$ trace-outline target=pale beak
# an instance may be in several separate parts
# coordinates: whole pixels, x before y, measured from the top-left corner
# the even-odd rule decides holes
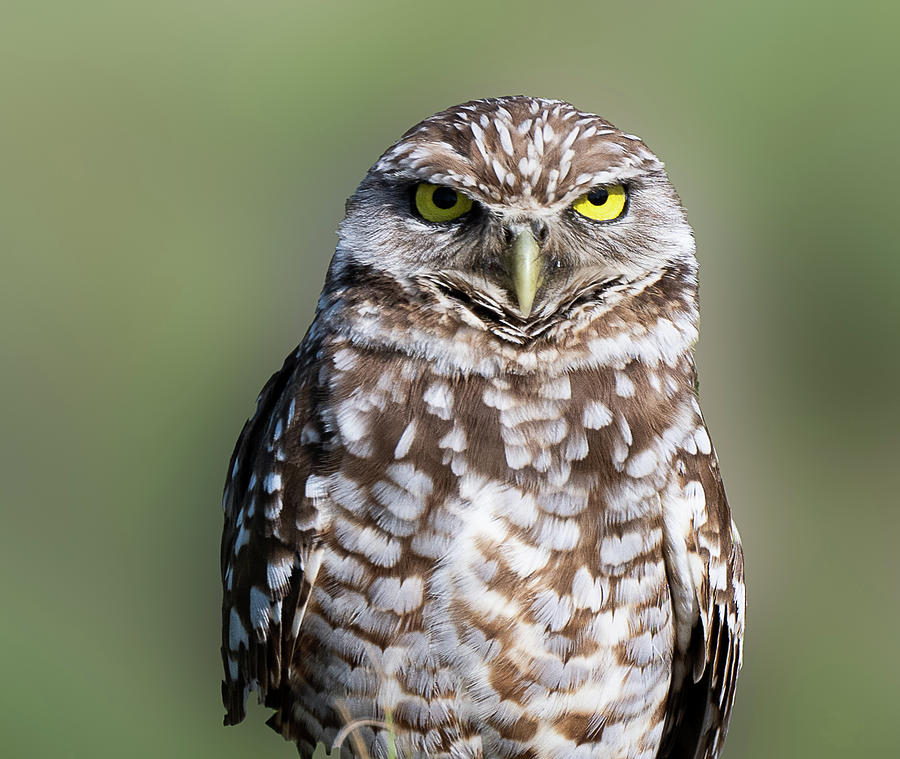
[[[541,276],[542,260],[540,248],[530,228],[526,227],[515,231],[515,235],[507,253],[507,266],[520,311],[523,317],[528,317],[531,313],[536,292],[541,283]]]

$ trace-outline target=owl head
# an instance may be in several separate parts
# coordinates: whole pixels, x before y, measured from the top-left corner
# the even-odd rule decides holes
[[[505,320],[521,324],[553,314],[574,298],[612,282],[627,283],[674,265],[691,277],[695,269],[693,237],[680,202],[660,162],[638,137],[622,132],[603,119],[562,101],[516,96],[468,102],[437,114],[411,128],[379,158],[348,202],[335,261],[340,266],[352,264],[392,278],[410,288],[443,285],[447,294],[488,305]]]

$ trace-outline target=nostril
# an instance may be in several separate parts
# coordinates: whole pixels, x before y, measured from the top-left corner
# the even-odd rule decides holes
[[[540,246],[545,242],[548,236],[548,226],[546,222],[540,219],[528,218],[520,218],[506,223],[502,226],[503,242],[506,247],[509,247],[521,233],[528,231],[536,243]]]
[[[541,220],[533,220],[531,223],[532,232],[536,240],[539,244],[543,244],[547,238],[548,232],[547,224]]]

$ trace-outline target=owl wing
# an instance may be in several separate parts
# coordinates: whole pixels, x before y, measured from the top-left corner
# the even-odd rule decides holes
[[[286,359],[281,370],[273,375],[260,394],[254,416],[245,424],[232,456],[223,499],[225,518],[221,549],[221,565],[223,588],[222,652],[225,674],[222,699],[226,709],[225,724],[236,724],[245,717],[245,699],[251,690],[258,690],[260,701],[278,709],[287,685],[300,623],[317,573],[319,557],[315,544],[319,513],[313,498],[306,492],[308,477],[322,466],[325,458],[323,435],[315,409],[316,355],[307,338],[297,351]]]
[[[673,604],[676,630],[676,647],[663,743],[659,756],[671,759],[714,759],[721,751],[729,721],[742,654],[745,613],[742,545],[728,506],[716,458],[703,423],[682,445],[664,502],[664,514],[667,572]]]

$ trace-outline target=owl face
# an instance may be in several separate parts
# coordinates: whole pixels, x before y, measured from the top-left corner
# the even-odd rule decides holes
[[[694,265],[694,244],[681,204],[658,159],[637,137],[621,132],[606,121],[563,102],[523,97],[510,97],[466,103],[430,117],[408,131],[373,166],[348,203],[337,256],[407,283],[450,281],[457,292],[491,303],[508,319],[522,321],[547,316],[584,289],[612,281],[633,281],[673,263]]]

